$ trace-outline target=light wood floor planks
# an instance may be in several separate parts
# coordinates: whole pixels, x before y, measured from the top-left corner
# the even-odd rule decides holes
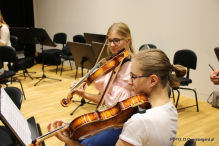
[[[58,74],[55,73],[56,66],[45,66],[45,74],[48,78],[42,80],[42,81],[35,86],[33,85],[40,80],[35,77],[42,77],[42,73],[41,69],[43,65],[39,64],[27,70],[30,72],[38,72],[29,74],[35,79],[31,80],[28,76],[25,80],[24,77],[20,76],[18,78],[22,82],[26,97],[22,104],[21,109],[22,114],[27,118],[34,116],[36,120],[36,122],[40,124],[43,134],[47,133],[47,128],[48,123],[53,121],[56,119],[63,119],[67,121],[71,121],[75,118],[81,115],[89,112],[95,109],[94,105],[85,104],[83,107],[78,108],[74,115],[71,116],[70,113],[81,103],[79,102],[72,103],[69,107],[62,107],[60,103],[61,99],[66,98],[70,90],[69,84],[75,77],[75,73],[76,69],[70,70],[70,67],[65,66],[61,77],[59,69]],[[212,108],[207,102],[199,101],[199,112],[196,112],[196,107],[193,107],[181,110],[178,110],[178,115],[179,119],[178,126],[177,138],[173,145],[179,146],[183,146],[186,138],[198,138],[197,145],[204,146],[215,145],[213,146],[219,145],[219,134],[218,130],[219,124],[219,109]],[[179,108],[185,106],[195,104],[194,98],[183,97],[181,96],[179,103]],[[55,137],[50,138],[45,141],[46,146],[62,146],[65,145]],[[87,86],[86,92],[98,94],[98,92],[93,85]],[[18,83],[14,83],[8,86],[15,86],[20,88],[20,85]],[[81,79],[81,71],[79,70],[77,81]],[[76,100],[80,100],[82,99],[75,94],[74,99]],[[49,79],[50,78],[62,79],[62,81],[53,80]],[[88,71],[85,69],[84,74]],[[205,142],[201,140],[205,139]],[[211,141],[206,141],[210,139]]]

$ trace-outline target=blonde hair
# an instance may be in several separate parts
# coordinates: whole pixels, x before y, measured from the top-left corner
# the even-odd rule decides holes
[[[132,41],[133,41],[131,36],[131,32],[128,26],[125,24],[121,22],[117,23],[114,23],[114,24],[110,26],[109,30],[108,28],[107,36],[112,32],[114,31],[119,35],[125,39],[128,40],[130,40],[129,46],[130,50],[133,54],[135,54],[135,50],[133,46]],[[109,46],[108,48],[108,53],[109,51]]]
[[[0,17],[1,17],[0,21],[3,25],[4,23],[9,29],[9,25],[5,22],[2,14],[1,13],[0,11]]]
[[[185,75],[186,74],[186,70],[183,66],[179,65],[172,65],[169,60],[169,59],[164,52],[158,49],[149,49],[138,52],[133,58],[133,59],[137,61],[140,65],[140,69],[144,75],[150,75],[154,74],[158,76],[160,80],[163,87],[166,87],[168,83],[169,83],[171,87],[177,87],[180,85],[179,80],[177,77],[181,77]],[[175,75],[172,74],[172,71],[175,71]]]

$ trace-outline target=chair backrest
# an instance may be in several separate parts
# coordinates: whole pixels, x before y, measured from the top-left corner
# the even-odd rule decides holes
[[[151,44],[142,44],[144,45],[140,46],[139,51],[141,51],[145,49],[143,48],[145,45],[149,45],[147,46],[151,49],[157,49],[157,47],[155,45]]]
[[[16,60],[16,52],[14,48],[10,46],[0,46],[0,57],[3,62],[13,62],[13,64]]]
[[[63,44],[63,48],[65,43],[66,45],[67,38],[67,34],[63,33],[56,33],[53,38],[53,42],[60,44]]]
[[[20,110],[22,102],[23,96],[22,92],[19,88],[15,87],[8,87],[4,88],[4,89],[9,96],[18,108]]]
[[[18,38],[15,36],[10,35],[12,36],[10,36],[11,45],[17,52],[18,49]]]
[[[193,139],[191,139],[187,141],[184,145],[185,146],[196,146],[196,141]]]
[[[73,36],[73,42],[86,43],[85,37],[82,35],[77,35]]]
[[[65,46],[65,48],[64,46],[62,50],[65,55],[69,56],[73,55],[72,54],[68,45],[67,43]]]
[[[179,64],[185,67],[187,67],[187,78],[189,78],[189,72],[190,68],[195,70],[196,69],[197,61],[197,57],[195,53],[196,52],[191,51],[193,50],[182,49],[184,50],[179,50],[175,53],[173,62],[174,66],[175,64]]]

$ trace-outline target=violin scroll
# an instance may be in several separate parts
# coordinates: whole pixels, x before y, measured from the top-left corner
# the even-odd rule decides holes
[[[68,99],[63,98],[60,103],[62,103],[60,104],[64,107],[68,107],[71,103],[71,100],[73,97],[72,91],[71,94],[70,92],[67,98]],[[73,90],[73,92],[74,92],[74,91]]]

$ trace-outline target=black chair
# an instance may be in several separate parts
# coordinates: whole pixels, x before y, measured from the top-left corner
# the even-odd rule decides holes
[[[4,70],[4,75],[3,73],[0,77],[0,82],[1,84],[5,84],[8,88],[8,83],[7,85],[8,80],[6,79],[11,78],[11,83],[15,82],[19,82],[23,93],[24,99],[26,99],[25,96],[22,84],[21,83],[19,80],[16,80],[12,77],[15,76],[16,72],[12,70],[11,69],[10,63],[11,65],[11,63],[15,63],[17,59],[16,54],[16,53],[13,47],[9,46],[0,46],[0,57],[1,61],[6,62],[8,62],[9,67],[9,71]]]
[[[185,146],[196,146],[196,141],[194,139],[190,139],[187,141],[186,142],[184,145]]]
[[[73,42],[86,43],[85,37],[82,35],[77,35],[73,36]]]
[[[61,69],[60,77],[62,74],[62,73],[64,61],[69,61],[69,63],[72,71],[72,68],[71,61],[74,61],[74,59],[70,50],[69,46],[67,44],[62,50],[63,52],[60,57],[62,57],[60,58],[64,60],[61,61],[62,66]],[[78,68],[75,64],[76,68],[77,70]]]
[[[197,113],[199,110],[198,105],[197,94],[195,90],[190,88],[186,88],[180,87],[181,86],[187,86],[192,83],[192,79],[189,78],[190,69],[196,69],[197,61],[197,57],[195,53],[191,50],[190,50],[182,49],[184,50],[180,50],[175,53],[173,62],[174,66],[175,64],[179,64],[187,68],[187,70],[186,77],[182,77],[178,79],[180,80],[180,86],[179,87],[172,88],[173,98],[175,99],[173,90],[174,91],[175,89],[178,93],[178,96],[176,104],[176,109],[177,107],[180,96],[179,88],[180,89],[191,90],[195,92],[196,105],[188,106],[189,107],[180,108],[182,109],[194,106],[197,106]]]
[[[44,59],[43,59],[45,62],[45,57],[49,57],[50,59],[51,60],[52,60],[51,58],[55,58],[56,62],[55,63],[57,66],[56,71],[56,75],[58,70],[58,65],[60,64],[61,60],[60,56],[62,52],[62,49],[49,49],[47,50],[43,50],[42,54],[43,54]],[[57,44],[61,44],[63,45],[63,49],[65,45],[67,40],[67,35],[64,33],[56,33],[53,38],[53,42]],[[53,64],[52,62],[49,64]],[[45,63],[44,61],[43,65]]]
[[[22,93],[22,92],[19,88],[15,87],[8,87],[4,88],[4,89],[9,96],[15,104],[20,111],[21,106],[22,102],[22,100],[23,99],[22,96],[23,96]]]
[[[17,60],[13,65],[13,67],[12,67],[15,72],[19,71],[17,70],[21,70],[23,71],[23,75],[25,79],[26,78],[25,74],[26,74],[32,79],[33,79],[30,75],[29,73],[37,73],[35,72],[29,72],[28,73],[27,68],[31,68],[34,64],[34,56],[27,56],[27,53],[25,48],[24,50],[24,57],[17,59]],[[16,36],[10,36],[11,45],[16,51],[19,50],[19,46],[18,39]]]
[[[143,44],[141,47],[140,45],[139,51],[141,51],[146,49],[148,48],[144,45],[147,45],[150,49],[157,49],[157,47],[155,45],[151,44]]]

